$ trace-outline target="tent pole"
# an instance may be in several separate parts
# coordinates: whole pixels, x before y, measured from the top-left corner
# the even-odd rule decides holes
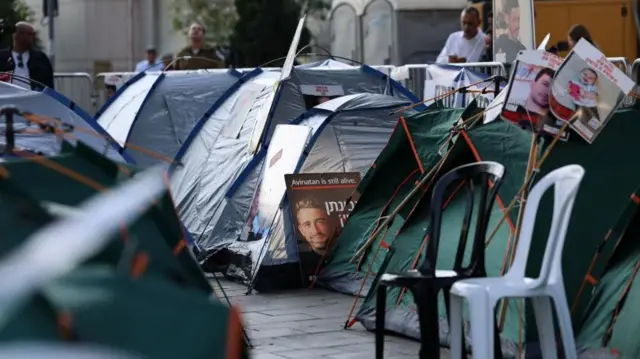
[[[356,262],[364,253],[372,243],[383,227],[388,226],[393,219],[415,194],[429,181],[426,187],[431,185],[435,176],[438,172],[451,152],[451,146],[439,161],[421,180],[414,188],[392,212],[378,228],[371,234],[369,238],[357,252],[352,257],[348,262],[352,264]],[[485,89],[493,82],[498,82],[503,80],[504,78],[500,76],[494,76],[489,78],[467,86],[462,87],[441,95],[395,111],[389,114],[391,115],[412,108],[418,105],[429,101],[441,99],[455,94],[468,88],[485,82],[489,82]],[[483,117],[481,116],[496,105],[487,108],[482,112],[466,120],[462,124],[469,122],[474,123],[479,119]],[[454,125],[454,130],[458,130],[464,128],[464,126],[459,128]]]
[[[352,257],[349,262],[353,264],[356,262],[359,257],[363,256],[365,252],[371,245],[377,236],[383,228],[387,227],[394,218],[416,193],[424,187],[429,187],[442,167],[451,152],[452,147],[450,147],[445,154],[438,162],[420,181],[393,211],[375,231],[370,235],[368,240],[363,245]]]
[[[508,206],[504,209],[503,214],[501,218],[495,226],[491,234],[485,243],[485,247],[489,245],[497,233],[499,229],[504,222],[515,205],[518,199],[524,191],[529,185],[528,183],[525,183],[514,196]],[[569,122],[565,122],[565,124],[561,127],[548,147],[545,151],[540,159],[536,164],[535,168],[536,172],[538,171],[546,160],[550,153],[557,143],[562,135],[565,133],[569,125]]]

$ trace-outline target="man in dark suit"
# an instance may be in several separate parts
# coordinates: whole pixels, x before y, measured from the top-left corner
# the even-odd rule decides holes
[[[18,86],[33,90],[41,90],[45,87],[54,88],[54,74],[52,65],[48,57],[42,52],[34,49],[36,31],[33,26],[26,22],[18,22],[15,26],[15,31],[13,35],[13,46],[8,49],[0,50],[0,72],[9,73],[12,75],[0,74],[0,80],[10,82]]]

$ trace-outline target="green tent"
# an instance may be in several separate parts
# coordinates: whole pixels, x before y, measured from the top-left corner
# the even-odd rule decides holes
[[[583,316],[590,296],[584,294],[576,298],[579,286],[588,269],[592,255],[616,217],[626,207],[628,195],[635,187],[640,176],[640,158],[631,154],[640,152],[640,143],[625,135],[639,133],[640,125],[636,120],[639,111],[631,109],[619,111],[594,143],[589,145],[573,133],[568,142],[557,143],[535,178],[540,178],[553,169],[576,162],[586,168],[586,176],[577,199],[565,246],[564,263],[564,275],[569,303],[575,302],[574,324]],[[404,178],[418,167],[411,159],[411,152],[399,145],[397,150],[389,147],[378,159],[373,173],[338,242],[328,265],[321,274],[322,284],[346,293],[357,293],[369,265],[352,265],[347,262],[362,244],[362,235],[371,233],[372,222],[394,210],[415,183],[404,184],[404,190],[394,196],[394,192]],[[507,122],[496,121],[486,125],[479,125],[458,135],[450,148],[450,153],[438,176],[461,164],[480,160],[495,161],[503,164],[507,171],[489,228],[490,234],[500,218],[502,210],[509,204],[523,184],[531,141],[531,134]],[[363,264],[372,263],[371,272],[374,277],[384,272],[399,272],[414,268],[419,264],[429,225],[428,213],[430,192],[410,199],[409,203],[380,235],[367,252]],[[518,300],[510,300],[501,334],[505,353],[515,354],[520,336],[527,343],[537,343],[535,322],[530,308],[518,309]],[[390,289],[387,298],[387,329],[418,338],[417,316],[410,294],[400,289]],[[455,196],[445,210],[439,257],[439,268],[449,270],[457,244],[464,204]],[[514,209],[487,248],[487,270],[491,277],[504,272],[513,242],[512,234],[518,210]],[[546,196],[539,210],[530,259],[527,270],[529,276],[537,276],[551,218],[551,196]],[[363,284],[368,291],[356,317],[367,328],[374,329],[376,282]],[[441,147],[449,128],[444,122],[444,132],[430,131],[431,140],[415,141],[421,146]],[[441,302],[441,344],[448,345],[444,306]],[[428,123],[432,125],[437,122],[432,119],[457,110],[442,110],[416,115],[431,119]],[[542,140],[539,149],[543,152],[551,141]],[[435,164],[424,160],[425,173]],[[377,162],[385,156],[386,168]],[[409,180],[415,182],[417,174]],[[372,256],[379,252],[374,262]],[[594,270],[602,270],[600,264]]]
[[[73,207],[104,189],[111,187],[119,180],[129,176],[130,170],[110,161],[88,147],[79,144],[73,152],[65,151],[61,155],[47,158],[42,157],[31,160],[25,159],[8,162],[4,166],[10,173],[10,178],[32,197],[44,202]],[[154,206],[129,228],[122,229],[122,238],[111,245],[116,259],[120,258],[120,251],[127,249],[140,253],[144,253],[149,259],[148,273],[161,275],[189,286],[195,286],[208,293],[213,292],[203,273],[186,248],[186,239],[169,194],[165,194]],[[115,260],[112,255],[109,260]]]
[[[637,339],[637,334],[640,329],[638,306],[640,302],[640,278],[638,274],[640,267],[640,212],[637,208],[640,204],[640,187],[632,195],[629,205],[620,218],[617,224],[599,248],[596,260],[601,260],[601,253],[613,248],[613,251],[602,274],[591,272],[584,284],[595,284],[591,302],[587,308],[577,340],[588,348],[595,348],[606,347],[612,352],[626,358],[640,358],[640,343]]]
[[[57,341],[66,340],[97,343],[154,358],[174,358],[181,355],[196,358],[238,358],[247,356],[238,312],[219,302],[211,300],[212,289],[195,262],[178,242],[183,236],[170,197],[166,194],[125,231],[127,241],[116,238],[110,247],[69,274],[54,281],[19,306],[6,322],[0,323],[0,341],[31,340]],[[20,244],[38,229],[53,220],[51,204],[74,206],[96,193],[96,186],[110,187],[120,178],[127,178],[121,172],[128,172],[79,144],[76,150],[67,149],[59,156],[17,160],[1,163],[4,176],[0,176],[0,229],[3,235],[0,257]],[[150,260],[143,276],[133,277],[130,273],[133,266],[131,253],[145,252]]]
[[[410,193],[420,178],[434,166],[441,157],[441,150],[446,147],[452,125],[460,118],[464,111],[457,109],[439,109],[433,105],[426,111],[400,120],[388,143],[361,182],[357,190],[361,195],[337,242],[330,259],[319,275],[318,282],[335,290],[353,295],[359,292],[360,282],[364,279],[370,263],[377,261],[371,268],[372,273],[376,273],[380,265],[379,261],[384,256],[378,256],[374,253],[368,253],[365,262],[358,264],[350,264],[349,260],[364,239],[363,234],[371,234],[384,218]],[[401,226],[406,213],[402,213],[393,220],[391,227],[377,236],[373,248],[377,248],[381,244],[386,247],[394,232]],[[368,291],[368,284],[362,292],[363,296]]]

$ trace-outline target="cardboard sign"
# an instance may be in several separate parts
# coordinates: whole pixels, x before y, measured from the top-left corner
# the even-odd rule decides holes
[[[558,56],[547,52],[534,50],[526,50],[520,52],[515,62],[501,114],[502,119],[539,133],[553,136],[558,133],[564,122],[556,119],[549,111],[549,99],[551,91],[551,84],[556,72],[563,60]],[[567,138],[566,131],[562,138]]]
[[[321,267],[323,260],[328,258],[332,246],[340,233],[357,202],[357,198],[350,198],[361,180],[359,172],[318,173],[290,174],[285,175],[285,180],[291,213],[291,217],[298,239],[297,244],[300,261],[303,272],[307,277],[313,277]]]
[[[569,122],[572,128],[589,143],[593,142],[597,136],[604,128],[616,109],[635,86],[634,82],[622,71],[613,64],[596,48],[587,41],[582,38],[569,54],[556,73],[552,83],[552,89],[550,99],[550,108],[552,112],[558,119]]]
[[[300,87],[302,94],[307,95],[328,97],[341,96],[345,94],[343,87],[340,85],[301,85]]]

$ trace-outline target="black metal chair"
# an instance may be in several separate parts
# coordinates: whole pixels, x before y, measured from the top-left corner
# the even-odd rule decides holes
[[[377,291],[376,318],[376,359],[382,359],[384,354],[384,342],[387,287],[405,287],[412,292],[418,311],[421,339],[420,359],[438,359],[440,351],[438,303],[438,293],[442,290],[446,301],[447,317],[449,309],[449,291],[454,282],[467,278],[486,276],[485,261],[485,239],[493,205],[505,171],[501,164],[494,162],[480,162],[465,165],[455,168],[443,176],[434,187],[430,207],[431,217],[430,234],[421,265],[415,270],[397,274],[384,273],[380,278]],[[467,205],[454,263],[453,270],[436,270],[441,225],[443,210],[448,198],[467,189]],[[463,262],[472,216],[475,211],[477,217],[471,256],[468,265],[464,266]],[[474,204],[478,187],[480,187],[479,204],[474,212]],[[501,351],[498,337],[496,334],[496,356],[501,357]]]

